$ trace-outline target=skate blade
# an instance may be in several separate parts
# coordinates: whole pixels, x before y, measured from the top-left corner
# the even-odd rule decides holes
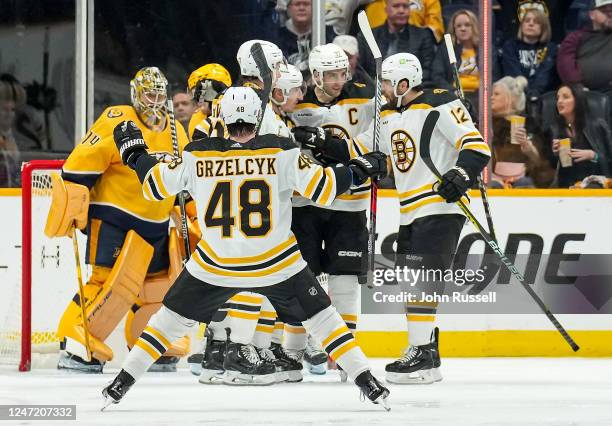
[[[245,374],[233,371],[225,371],[225,373],[223,376],[223,383],[228,385],[245,386],[266,386],[271,385],[275,383],[275,373],[264,375],[253,375]]]
[[[200,364],[194,365],[196,364],[190,364],[190,373],[196,376],[200,376],[202,369]]]
[[[318,365],[307,363],[308,369],[311,374],[318,375],[325,375],[327,371],[326,368],[325,364],[316,364]]]
[[[428,384],[432,384],[442,380],[441,374],[437,368],[427,370],[422,370],[411,373],[403,373],[387,372],[385,378],[387,382],[395,384],[417,385]]]
[[[199,383],[206,384],[223,384],[224,374],[224,370],[212,370],[202,369],[198,379]]]
[[[288,372],[284,371],[277,371],[275,374],[275,381],[276,383],[280,383],[285,382],[289,380],[289,377]]]
[[[372,401],[373,404],[379,405],[384,408],[387,412],[391,410],[388,400],[390,393],[387,389],[379,397]]]
[[[289,383],[295,383],[303,381],[303,376],[301,371],[294,370],[292,371],[287,371],[287,380],[285,380]]]
[[[104,390],[102,394],[103,400],[103,405],[100,410],[101,412],[103,411],[109,406],[113,404],[115,404],[119,403],[112,398],[104,393]]]

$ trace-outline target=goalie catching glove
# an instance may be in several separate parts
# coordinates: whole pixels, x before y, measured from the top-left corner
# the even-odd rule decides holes
[[[471,186],[471,182],[472,180],[467,172],[462,167],[455,166],[443,175],[441,180],[437,188],[437,193],[449,203],[453,203],[459,201],[465,194]]]
[[[352,173],[353,185],[362,185],[368,178],[381,179],[387,175],[387,162],[386,155],[379,151],[374,151],[350,160],[348,166]]]
[[[135,123],[132,120],[119,123],[114,129],[113,136],[123,163],[133,169],[134,169],[138,158],[143,154],[146,154],[148,147],[145,142],[141,131]]]

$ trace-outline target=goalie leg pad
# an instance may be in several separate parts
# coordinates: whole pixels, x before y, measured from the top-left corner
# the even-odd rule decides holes
[[[78,229],[82,229],[86,226],[87,221],[89,202],[89,190],[86,186],[69,182],[65,182],[58,173],[51,173],[52,189],[52,199],[44,231],[46,236],[50,238],[55,237],[70,236],[73,223]]]
[[[94,265],[91,279],[84,288],[85,294],[85,307],[87,318],[88,329],[92,342],[104,342],[135,302],[140,291],[150,262],[153,254],[153,247],[133,231],[129,231],[119,255],[112,269]],[[75,343],[85,344],[84,332],[82,328],[82,323],[80,305],[81,301],[77,293],[66,310],[60,322],[58,333],[60,338],[72,339],[71,346],[73,351],[77,350]],[[94,357],[101,356],[100,360],[106,360],[112,358],[112,351],[105,345],[98,349],[93,347]],[[86,353],[84,347],[79,353]]]

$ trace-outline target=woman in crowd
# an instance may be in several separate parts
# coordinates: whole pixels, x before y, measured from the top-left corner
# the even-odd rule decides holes
[[[548,187],[552,181],[554,172],[549,165],[538,127],[531,119],[523,117],[526,102],[525,91],[528,82],[523,76],[517,77],[505,77],[494,83],[491,98],[491,109],[493,117],[493,169],[491,186],[496,188],[527,187]]]
[[[455,53],[458,63],[458,67],[461,84],[466,96],[475,107],[478,103],[477,93],[480,83],[480,76],[478,66],[478,50],[480,38],[478,19],[474,13],[466,9],[462,9],[454,13],[449,22],[448,30],[453,40]],[[437,86],[451,88],[453,80],[447,51],[442,44],[438,50],[434,63],[433,74],[433,81]]]
[[[550,158],[551,162],[557,169],[557,186],[567,188],[589,176],[600,175],[612,178],[612,138],[610,129],[606,121],[601,117],[591,117],[586,99],[586,93],[583,85],[562,85],[557,92],[557,112],[555,122],[547,132],[547,138],[552,148]],[[565,167],[560,160],[561,140],[567,138],[571,140],[568,154],[571,159],[571,164]]]
[[[504,76],[524,76],[528,81],[527,94],[529,99],[536,98],[542,94],[553,89],[557,79],[555,65],[557,46],[551,42],[551,25],[548,17],[539,9],[529,9],[525,13],[520,24],[517,37],[509,40],[503,45],[502,62],[502,72]]]

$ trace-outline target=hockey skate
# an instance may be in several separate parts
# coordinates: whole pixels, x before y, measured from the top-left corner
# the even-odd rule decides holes
[[[223,376],[225,371],[223,365],[225,357],[226,345],[226,341],[214,340],[214,336],[211,330],[208,327],[205,334],[206,339],[204,351],[201,355],[201,362],[198,369],[199,371],[199,382],[205,384],[221,384],[223,381]],[[194,368],[191,369],[192,373],[194,372]]]
[[[232,342],[228,342],[226,354],[223,366],[225,370],[223,378],[223,383],[231,385],[270,385],[274,383],[276,378],[276,369],[274,365],[270,363],[262,361],[255,347],[249,344],[247,345]]]
[[[267,363],[272,364],[275,368],[275,379],[276,383],[284,382],[288,380],[288,372],[286,368],[284,363],[275,356],[271,349],[267,348],[257,348],[258,355],[263,363]]]
[[[148,370],[150,372],[177,372],[177,365],[179,361],[179,357],[169,356],[162,356],[156,360],[155,363],[150,366]]]
[[[106,387],[102,390],[102,394],[104,399],[103,408],[102,406],[101,411],[102,411],[107,407],[112,404],[116,404],[120,402],[120,401],[134,383],[135,381],[133,377],[128,373],[124,370],[121,370],[114,380]]]
[[[385,387],[372,375],[370,371],[365,371],[358,376],[355,380],[355,384],[360,388],[362,395],[375,404],[381,404],[386,411],[391,411],[387,399],[390,393],[390,391]]]
[[[326,363],[328,356],[313,339],[310,335],[309,335],[306,349],[304,355],[304,360],[307,366],[310,373],[317,375],[322,375],[326,373]]]
[[[102,374],[104,363],[94,358],[90,361],[87,361],[78,356],[62,350],[58,362],[57,369],[90,374]]]
[[[304,351],[302,350],[291,350],[283,348],[279,343],[272,343],[271,350],[279,362],[283,371],[286,373],[286,382],[301,382],[303,379],[302,371],[303,367],[302,362]]]
[[[435,327],[432,342],[426,345],[418,346],[410,346],[399,359],[387,365],[385,369],[387,373],[386,378],[387,382],[398,384],[429,384],[443,380],[439,369],[441,362],[438,347],[438,340],[439,330]]]

